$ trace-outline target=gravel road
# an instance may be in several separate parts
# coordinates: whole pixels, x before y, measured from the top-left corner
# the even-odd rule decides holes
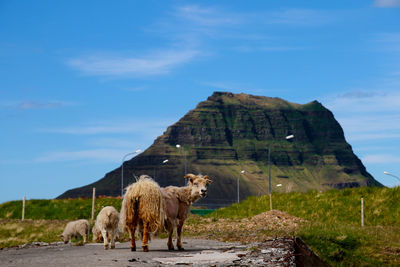
[[[130,251],[129,243],[117,243],[115,249],[103,250],[103,243],[90,243],[83,246],[76,246],[68,244],[63,244],[35,247],[5,249],[0,251],[0,266],[86,266],[162,266],[172,264],[183,264],[178,262],[190,258],[195,262],[185,264],[198,265],[207,265],[215,259],[221,263],[226,262],[231,262],[237,258],[236,253],[223,253],[233,247],[239,249],[242,247],[237,243],[225,243],[211,240],[193,239],[185,239],[183,243],[185,251],[167,251],[166,239],[153,239],[150,244],[150,252],[146,253],[142,252],[140,242],[137,242],[138,251],[134,252]],[[191,255],[203,256],[198,258],[189,257]],[[210,255],[205,257],[204,255]]]
[[[137,244],[138,251],[134,252],[130,251],[129,243],[116,243],[116,248],[112,250],[104,250],[102,243],[90,243],[83,246],[76,246],[59,242],[56,244],[36,244],[26,245],[19,248],[12,248],[0,250],[0,266],[38,266],[42,267],[49,266],[141,266],[155,266],[187,265],[192,266],[218,266],[218,267],[229,266],[296,266],[296,257],[299,253],[295,249],[297,242],[291,238],[281,238],[243,245],[239,243],[228,243],[212,240],[184,238],[183,245],[186,251],[167,251],[166,239],[155,239],[151,241],[148,253],[142,252],[140,241]],[[318,262],[312,262],[310,266],[319,266]],[[301,266],[308,266],[306,264],[300,265]]]

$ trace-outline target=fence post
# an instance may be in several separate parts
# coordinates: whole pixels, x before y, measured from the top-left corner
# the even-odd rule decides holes
[[[26,196],[23,197],[22,213],[22,221],[24,221],[25,213],[26,198]]]
[[[269,194],[270,199],[269,197],[270,201],[270,210],[272,210],[272,194]]]
[[[362,196],[361,201],[361,227],[364,227],[364,200]]]
[[[91,217],[91,221],[95,220],[94,219],[95,207],[95,195],[96,189],[94,186],[93,190],[92,201],[92,206]]]

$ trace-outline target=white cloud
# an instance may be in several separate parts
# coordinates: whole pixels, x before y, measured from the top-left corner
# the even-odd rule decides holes
[[[50,101],[46,102],[34,101],[22,101],[20,102],[16,102],[6,103],[2,104],[3,107],[15,109],[20,110],[26,110],[41,109],[58,108],[71,105],[73,104],[71,103],[59,101]]]
[[[299,26],[314,26],[328,23],[334,20],[333,19],[332,12],[325,11],[321,10],[309,9],[286,9],[278,11],[273,11],[262,14],[264,22],[270,24],[281,24]]]
[[[39,163],[47,162],[80,161],[85,160],[107,162],[121,162],[121,156],[127,153],[129,151],[120,149],[121,150],[111,149],[92,149],[90,150],[68,151],[63,151],[51,152],[39,157],[34,160],[36,162],[41,162]]]
[[[394,91],[379,92],[365,91],[355,91],[333,96],[329,96],[323,101],[324,105],[334,113],[336,118],[343,128],[347,138],[351,141],[375,140],[396,139],[400,138],[400,92]]]
[[[179,17],[188,22],[190,22],[199,26],[205,26],[210,27],[208,26],[216,27],[214,26],[234,25],[242,22],[243,21],[238,14],[223,12],[214,7],[201,7],[197,5],[187,5],[185,6],[181,6],[176,9],[177,11],[175,14],[175,16]]]
[[[374,5],[378,7],[400,7],[400,0],[375,0]]]
[[[175,16],[184,20],[194,25],[208,27],[238,26],[252,24],[278,24],[304,26],[313,26],[333,21],[333,12],[314,9],[309,9],[291,8],[267,11],[257,11],[249,13],[229,11],[216,7],[207,7],[196,5],[187,5],[178,7]]]
[[[254,51],[261,52],[279,52],[298,51],[307,49],[306,47],[294,46],[277,45],[271,46],[265,46],[267,45],[260,46],[248,45],[244,45],[242,46],[238,46],[233,49],[240,52],[256,52]]]
[[[379,112],[396,111],[400,111],[400,92],[392,91],[354,91],[343,94],[334,96],[330,96],[326,98],[326,105],[331,109],[340,112],[344,112],[349,111],[350,113],[359,112]]]
[[[67,127],[55,128],[46,128],[37,130],[41,132],[62,134],[79,135],[91,135],[112,134],[116,134],[139,133],[143,134],[156,133],[160,134],[175,120],[171,119],[167,119],[159,120],[150,119],[146,120],[136,120],[118,121],[112,122],[108,121],[104,122],[90,123],[83,125]]]
[[[126,56],[124,57],[119,56],[99,55],[88,56],[72,59],[67,62],[67,64],[76,69],[77,69],[86,75],[99,76],[110,76],[119,77],[123,76],[134,77],[141,77],[159,75],[164,75],[170,73],[175,68],[191,61],[199,54],[199,50],[183,49],[181,50],[174,50],[156,51],[147,56],[135,57]]]
[[[103,147],[112,148],[142,148],[143,144],[139,144],[138,140],[133,138],[128,140],[129,139],[115,138],[108,137],[104,137],[102,138],[98,138],[92,139],[87,142],[90,145],[105,148]]]
[[[376,35],[374,39],[374,41],[378,46],[378,48],[385,51],[394,52],[400,52],[400,33],[398,32],[390,32],[385,33],[381,33]]]
[[[362,158],[362,162],[368,164],[387,164],[400,163],[400,157],[389,154],[375,154],[371,155],[367,155],[363,157]]]

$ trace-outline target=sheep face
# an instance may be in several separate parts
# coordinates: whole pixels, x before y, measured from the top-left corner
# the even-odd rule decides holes
[[[191,194],[192,198],[196,199],[200,197],[205,197],[207,194],[207,186],[212,182],[209,178],[208,176],[190,174],[186,174],[188,175],[185,175],[185,178],[189,179],[189,181],[188,185],[191,189]]]
[[[70,238],[69,237],[69,236],[62,234],[61,237],[62,238],[64,243],[67,244],[68,243]]]
[[[92,229],[93,237],[93,242],[102,242],[103,240],[101,232],[97,226],[98,225],[94,225]]]

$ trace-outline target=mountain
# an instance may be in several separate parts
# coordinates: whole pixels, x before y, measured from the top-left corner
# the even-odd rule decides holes
[[[213,181],[209,189],[208,197],[198,203],[209,206],[228,205],[237,200],[237,181],[240,175],[239,189],[241,200],[250,195],[260,195],[268,192],[268,149],[270,153],[270,159],[272,186],[272,191],[287,192],[292,191],[325,190],[333,188],[339,188],[366,186],[382,186],[366,170],[363,164],[353,152],[351,146],[346,142],[343,131],[331,112],[316,100],[303,105],[289,102],[282,99],[225,92],[216,92],[205,101],[201,102],[176,123],[171,126],[143,153],[124,163],[124,185],[132,183],[135,175],[148,174],[154,177],[161,186],[174,185],[184,185],[183,177],[186,169],[188,173],[200,173],[209,175]],[[117,168],[96,182],[82,187],[68,190],[57,198],[89,197],[92,193],[92,187],[96,187],[97,195],[118,196],[121,191],[121,168]],[[290,135],[294,135],[292,139],[286,139]],[[168,158],[168,163],[161,163]]]

